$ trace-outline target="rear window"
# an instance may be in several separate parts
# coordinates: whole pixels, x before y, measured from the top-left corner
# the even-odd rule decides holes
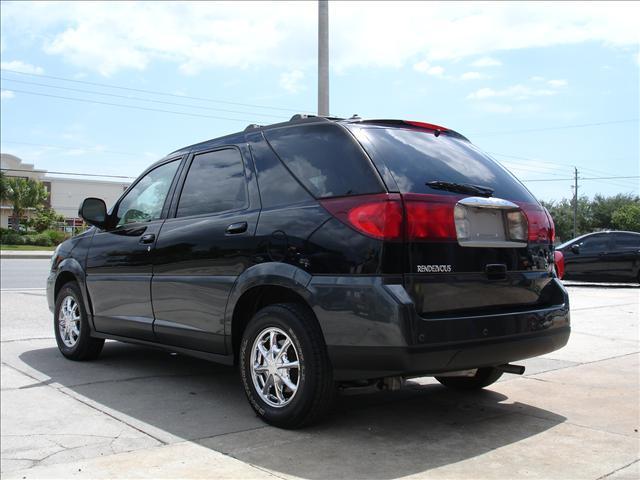
[[[349,127],[368,152],[378,167],[383,163],[389,169],[401,193],[448,194],[443,190],[437,190],[427,186],[426,182],[436,181],[471,184],[488,187],[494,190],[493,196],[510,200],[528,202],[537,202],[528,190],[509,172],[496,162],[467,141],[442,134],[436,137],[433,132],[426,132],[410,129],[374,127],[364,127],[353,125]]]
[[[265,131],[264,135],[276,153],[287,167],[308,190],[317,198],[375,193],[383,192],[383,188],[372,165],[352,136],[338,125],[332,124],[321,124],[290,127]]]

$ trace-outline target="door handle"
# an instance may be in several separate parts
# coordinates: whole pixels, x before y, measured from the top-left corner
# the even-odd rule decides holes
[[[146,244],[150,244],[154,242],[155,240],[155,234],[145,234],[140,238],[139,243]]]
[[[247,222],[237,222],[239,223],[235,223],[231,224],[226,228],[225,233],[228,234],[237,234],[246,232],[248,228],[248,226]]]

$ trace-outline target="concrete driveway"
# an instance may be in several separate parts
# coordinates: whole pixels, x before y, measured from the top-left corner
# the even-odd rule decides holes
[[[573,334],[568,346],[545,357],[526,361],[527,373],[521,377],[509,375],[486,391],[466,395],[449,391],[429,378],[411,380],[402,391],[341,397],[329,418],[322,424],[301,431],[287,431],[269,427],[256,418],[245,399],[236,370],[145,347],[108,342],[99,360],[85,363],[67,361],[57,352],[43,290],[3,291],[1,295],[1,434],[1,472],[3,478],[286,478],[324,479],[339,478],[393,479],[398,478],[638,478],[640,450],[639,423],[639,288],[633,287],[571,286]]]

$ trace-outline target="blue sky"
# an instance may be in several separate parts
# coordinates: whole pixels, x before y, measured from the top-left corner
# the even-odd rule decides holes
[[[590,177],[639,176],[639,80],[640,3],[469,3],[331,2],[330,11],[331,111],[333,115],[411,119],[440,124],[457,130],[511,169],[541,200],[571,197],[572,166],[579,167],[581,194],[639,193],[639,178],[594,180]],[[265,124],[287,119],[295,112],[314,112],[316,105],[316,2],[167,3],[70,3],[1,2],[2,99],[1,104],[1,149],[47,170],[135,176],[148,165],[175,148],[243,129],[249,123]],[[119,104],[133,108],[91,102]]]

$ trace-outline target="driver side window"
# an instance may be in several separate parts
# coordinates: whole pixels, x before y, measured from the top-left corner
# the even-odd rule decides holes
[[[176,160],[158,167],[146,174],[126,195],[120,202],[116,213],[117,221],[117,226],[125,225],[131,223],[152,221],[160,218],[163,206],[168,192],[178,167],[180,161]]]

